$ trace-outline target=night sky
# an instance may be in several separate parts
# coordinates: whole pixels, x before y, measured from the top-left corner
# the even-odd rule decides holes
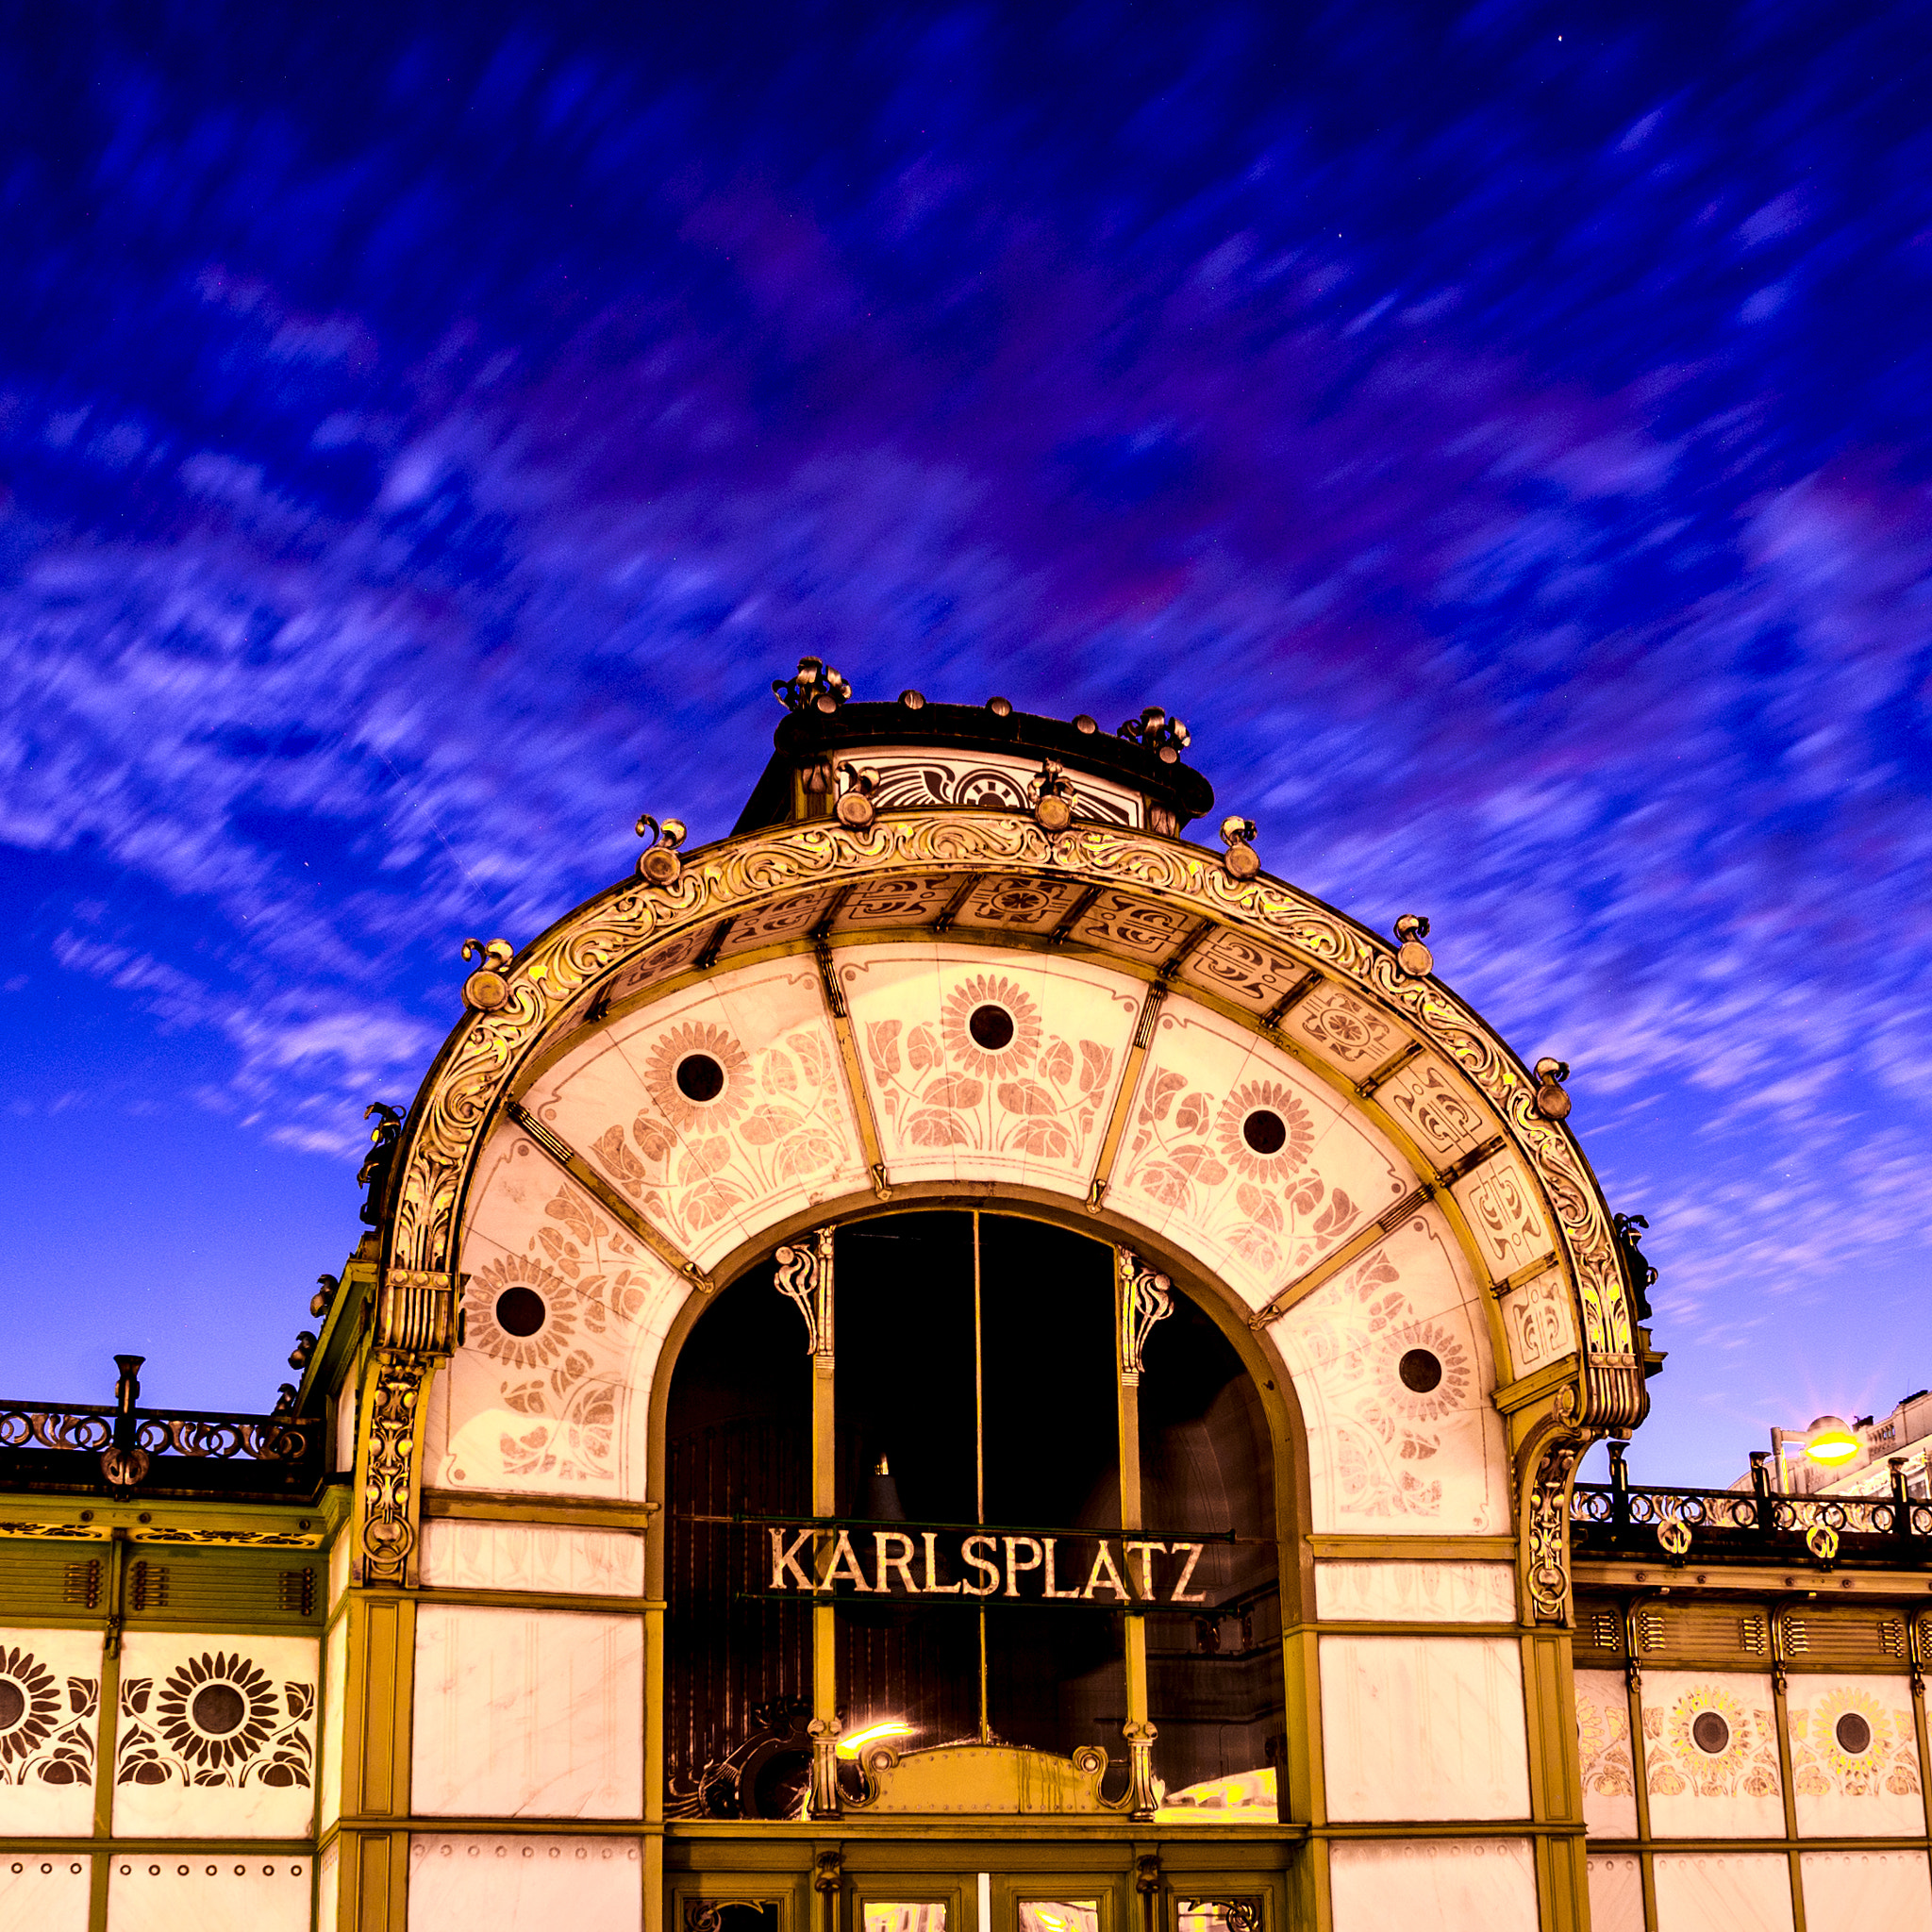
[[[1648,1213],[1665,1370],[1631,1460],[1640,1479],[1729,1479],[1771,1424],[1871,1412],[1932,1381],[1932,30],[1924,7],[1235,8],[651,10],[704,18],[709,38],[644,38],[621,10],[8,8],[0,56],[0,867],[8,1233],[0,1254],[0,1394],[108,1400],[116,1348],[146,1353],[145,1401],[265,1408],[317,1275],[355,1241],[363,1104],[407,1100],[457,1012],[466,935],[525,940],[632,865],[641,809],[722,835],[770,751],[773,677],[823,652],[871,699],[900,691],[1114,721],[1156,700],[1185,716],[1222,808],[1254,816],[1267,865],[1377,927],[1425,911],[1440,972],[1524,1054],[1570,1059],[1576,1127],[1617,1208]]]

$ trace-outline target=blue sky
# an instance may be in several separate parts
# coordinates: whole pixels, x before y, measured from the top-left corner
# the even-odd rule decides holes
[[[264,1407],[314,1281],[354,1241],[362,1104],[407,1098],[456,1012],[464,936],[525,938],[630,865],[641,809],[724,832],[770,748],[772,676],[821,651],[858,688],[1117,717],[1159,700],[1184,715],[1224,807],[1254,816],[1269,865],[1377,926],[1425,910],[1440,970],[1521,1048],[1574,1062],[1574,1123],[1617,1207],[1650,1215],[1666,1370],[1632,1460],[1641,1477],[1727,1478],[1772,1424],[1872,1410],[1929,1381],[1932,850],[1932,50],[1922,8],[1227,8],[708,12],[702,31],[652,38],[592,10],[58,9],[0,38],[0,865],[12,940],[0,972],[8,1201],[0,1391],[105,1400],[115,1348],[147,1352],[151,1400]]]

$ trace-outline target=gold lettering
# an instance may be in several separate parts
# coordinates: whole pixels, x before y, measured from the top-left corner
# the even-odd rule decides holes
[[[797,1557],[812,1535],[811,1529],[801,1530],[794,1541],[787,1547],[781,1529],[774,1528],[770,1530],[773,1562],[771,1587],[776,1591],[793,1587],[785,1580],[788,1571],[799,1590],[811,1589],[811,1580],[799,1566]]]
[[[858,1591],[871,1593],[872,1588],[863,1575],[847,1530],[841,1528],[830,1563],[824,1574],[820,1588],[827,1591],[840,1580],[849,1580]],[[841,1573],[841,1564],[846,1566]]]
[[[1192,1542],[1175,1542],[1170,1546],[1170,1553],[1178,1556],[1187,1552],[1188,1559],[1168,1601],[1178,1603],[1201,1603],[1207,1601],[1207,1592],[1188,1593],[1185,1586],[1191,1578],[1199,1560],[1204,1545]]]
[[[1155,1595],[1151,1575],[1151,1557],[1154,1552],[1166,1552],[1167,1543],[1140,1541],[1130,1541],[1124,1543],[1124,1550],[1130,1557],[1137,1550],[1141,1555],[1141,1567],[1142,1596],[1150,1601]]]
[[[949,1585],[941,1586],[935,1581],[936,1564],[936,1531],[923,1531],[924,1581],[924,1593],[958,1593],[965,1587],[958,1580]]]
[[[1082,1593],[1077,1587],[1062,1591],[1056,1589],[1056,1538],[1046,1538],[1044,1541],[1044,1565],[1043,1596],[1050,1599],[1078,1599]]]
[[[990,1536],[974,1535],[965,1539],[961,1546],[962,1559],[989,1579],[983,1587],[969,1583],[964,1584],[965,1592],[977,1596],[992,1595],[1000,1587],[1001,1577],[999,1566],[988,1557],[974,1554],[974,1545],[984,1545],[990,1550],[997,1548],[997,1539]]]
[[[1006,1555],[1007,1575],[1005,1595],[1010,1598],[1018,1596],[1017,1575],[1024,1572],[1041,1568],[1042,1557],[1041,1543],[1035,1538],[1024,1536],[1015,1537],[1009,1536],[1003,1539]],[[1030,1560],[1021,1562],[1016,1555],[1019,1545],[1025,1545],[1032,1553]]]
[[[1123,1580],[1107,1541],[1102,1539],[1098,1543],[1094,1562],[1086,1585],[1080,1593],[1084,1599],[1091,1599],[1097,1587],[1103,1584],[1124,1601],[1131,1601],[1131,1593]]]
[[[918,1588],[913,1579],[910,1567],[913,1546],[909,1536],[897,1532],[874,1531],[874,1540],[877,1570],[874,1589],[877,1593],[891,1593],[887,1574],[889,1568],[895,1570],[902,1576],[907,1593],[918,1594]],[[888,1554],[888,1544],[897,1544],[898,1554]]]

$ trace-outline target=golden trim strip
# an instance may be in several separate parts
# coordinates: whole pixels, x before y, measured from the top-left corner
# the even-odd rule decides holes
[[[826,1015],[833,1029],[860,1141],[863,1158],[874,1194],[883,1202],[892,1196],[881,1138],[861,1067],[848,1005],[838,980],[828,928],[848,894],[841,891],[829,908],[814,936],[814,952]]]
[[[1411,1041],[1357,1084],[1357,1092],[1364,1100],[1372,1098],[1380,1087],[1426,1050],[1423,1041]]]
[[[512,1100],[505,1109],[509,1120],[547,1156],[583,1187],[608,1213],[676,1272],[708,1293],[714,1286],[712,1279],[663,1235],[580,1155],[520,1102]]]
[[[1267,1326],[1389,1235],[1404,1220],[1434,1199],[1439,1189],[1435,1181],[1424,1181],[1325,1258],[1285,1286],[1248,1320],[1250,1328],[1257,1332]]]

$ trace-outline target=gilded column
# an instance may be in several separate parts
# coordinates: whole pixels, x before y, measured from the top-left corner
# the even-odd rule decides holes
[[[1128,1249],[1116,1250],[1116,1312],[1121,1527],[1124,1538],[1136,1539],[1143,1528],[1140,1445],[1139,1389],[1145,1342],[1155,1324],[1172,1311],[1172,1285],[1168,1277],[1148,1268]],[[1128,1809],[1136,1820],[1153,1820],[1158,1802],[1151,1760],[1157,1727],[1152,1721],[1144,1617],[1128,1614],[1125,1627],[1126,1720],[1122,1731],[1129,1748],[1130,1777]]]

